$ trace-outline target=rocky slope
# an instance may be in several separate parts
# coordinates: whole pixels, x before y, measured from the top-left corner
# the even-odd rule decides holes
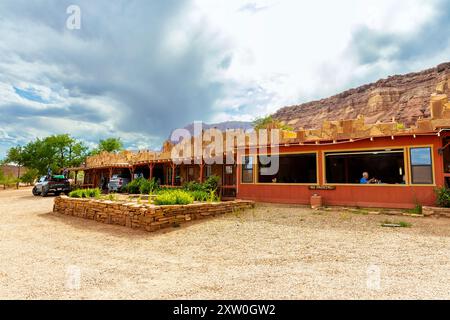
[[[282,108],[275,113],[273,117],[288,124],[295,129],[304,128],[316,128],[321,126],[323,120],[353,119],[360,115],[365,115],[367,123],[374,123],[378,121],[390,121],[393,117],[407,126],[414,124],[418,117],[426,117],[430,115],[428,107],[431,93],[437,92],[450,94],[450,62],[420,72],[391,76],[385,79],[353,89],[348,90],[337,95],[325,99]]]

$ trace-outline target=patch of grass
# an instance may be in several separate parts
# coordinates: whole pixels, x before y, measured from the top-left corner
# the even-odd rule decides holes
[[[422,206],[420,204],[416,203],[415,207],[412,209],[404,210],[408,213],[413,214],[422,215]]]
[[[381,226],[390,225],[398,225],[396,226],[404,228],[408,228],[412,227],[412,224],[408,222],[402,221],[395,222],[388,220],[384,220],[381,224]]]
[[[350,209],[349,211],[354,214],[364,215],[368,215],[369,214],[369,210],[361,208],[353,208],[355,209]]]

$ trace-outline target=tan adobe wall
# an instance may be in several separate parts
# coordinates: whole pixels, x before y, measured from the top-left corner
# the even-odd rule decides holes
[[[213,203],[197,203],[186,205],[179,205],[157,206],[145,204],[129,203],[123,203],[103,200],[83,199],[68,198],[67,196],[55,197],[53,212],[73,216],[89,219],[104,223],[120,225],[152,232],[164,228],[180,224],[185,222],[228,213],[245,209],[254,208],[254,202],[238,200],[234,201]]]

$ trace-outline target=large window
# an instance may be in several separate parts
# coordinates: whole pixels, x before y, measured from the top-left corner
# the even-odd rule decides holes
[[[272,165],[263,163],[267,161],[261,161],[260,157],[258,157],[258,182],[263,183],[317,183],[317,167],[316,156],[315,152],[310,154],[279,154],[279,166],[277,172],[267,176],[262,168],[270,167]],[[274,155],[270,156],[274,158]]]
[[[253,157],[249,156],[245,156],[243,159],[242,168],[242,180],[241,178],[242,183],[253,183]]]
[[[404,153],[403,149],[388,149],[384,150],[348,152],[325,153],[326,165],[326,183],[356,184],[360,183],[364,173],[368,173],[368,183],[396,184],[405,184],[405,178]]]
[[[411,148],[410,151],[411,173],[411,184],[433,184],[432,160],[431,153],[431,148],[427,147],[422,147],[420,148]]]

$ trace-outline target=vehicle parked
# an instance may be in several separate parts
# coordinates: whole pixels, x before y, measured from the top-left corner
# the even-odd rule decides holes
[[[52,175],[48,176],[43,176],[39,178],[32,190],[33,195],[37,196],[40,195],[44,197],[51,193],[52,193],[58,196],[62,193],[68,194],[71,190],[70,181],[63,175]]]
[[[108,184],[108,191],[111,192],[119,192],[123,191],[125,186],[131,181],[131,177],[129,175],[123,174],[114,174],[111,178]]]

